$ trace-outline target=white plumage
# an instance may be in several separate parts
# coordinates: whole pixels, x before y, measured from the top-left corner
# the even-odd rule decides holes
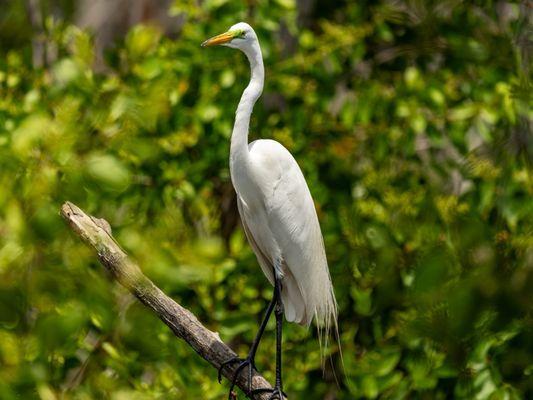
[[[300,168],[290,152],[278,142],[271,140],[258,140],[248,144],[248,133],[250,117],[255,103],[262,91],[264,79],[264,70],[261,52],[256,34],[248,24],[240,23],[231,27],[230,31],[244,31],[243,39],[235,39],[225,45],[229,47],[238,48],[246,54],[251,66],[251,79],[239,102],[231,141],[230,162],[231,178],[237,194],[239,211],[246,235],[268,280],[274,284],[273,269],[282,278],[282,302],[287,320],[308,326],[315,317],[319,327],[325,327],[325,335],[336,324],[337,308],[327,263],[322,236],[313,200]]]
[[[249,144],[250,160],[248,171],[251,175],[250,179],[255,185],[255,196],[247,196],[246,191],[238,193],[238,201],[239,211],[248,240],[252,246],[264,273],[272,284],[274,284],[272,273],[277,261],[281,261],[277,271],[282,280],[282,299],[286,320],[308,326],[315,315],[321,324],[328,325],[336,314],[336,306],[327,264],[319,223],[312,198],[300,168],[290,153],[280,144],[272,140],[259,140]]]
[[[274,285],[274,294],[246,359],[233,358],[221,364],[219,371],[219,382],[224,367],[235,362],[239,362],[234,374],[228,398],[232,398],[232,391],[239,373],[248,367],[248,394],[253,396],[251,388],[252,371],[255,366],[255,355],[267,322],[274,309],[276,316],[276,386],[266,390],[271,392],[270,399],[286,397],[282,389],[281,366],[283,313],[288,321],[309,326],[314,317],[326,347],[330,329],[337,328],[337,306],[329,273],[321,231],[311,194],[299,166],[288,150],[279,143],[272,140],[258,140],[248,144],[249,123],[254,105],[262,92],[264,81],[264,69],[262,56],[257,37],[253,29],[247,23],[237,23],[229,31],[204,41],[203,46],[222,45],[239,49],[244,52],[250,62],[251,72],[250,81],[241,98],[237,110],[231,139],[230,158],[231,179],[237,195],[238,209],[246,235],[268,280]]]

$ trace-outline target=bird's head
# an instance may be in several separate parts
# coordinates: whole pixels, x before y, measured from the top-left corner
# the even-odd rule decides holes
[[[253,30],[251,26],[244,22],[240,22],[232,26],[227,32],[226,32],[213,37],[203,42],[201,47],[206,47],[220,45],[238,49],[246,53],[251,50],[258,40],[254,30]]]

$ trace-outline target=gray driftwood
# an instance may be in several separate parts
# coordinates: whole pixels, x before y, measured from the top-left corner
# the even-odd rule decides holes
[[[197,353],[214,367],[218,368],[225,361],[237,355],[225,343],[221,341],[218,334],[209,330],[188,310],[177,303],[166,295],[149,279],[142,273],[138,265],[129,258],[112,236],[110,226],[107,221],[90,216],[74,204],[67,202],[61,206],[60,214],[67,221],[74,232],[87,244],[95,249],[99,260],[103,265],[119,283],[127,289],[142,303],[159,317],[172,331],[175,335],[189,344]],[[262,388],[272,388],[262,375],[254,371],[252,383],[252,390]],[[237,380],[237,384],[243,391],[247,391],[246,367]],[[223,375],[230,380],[233,376],[236,365],[230,365],[223,370]],[[254,396],[255,399],[263,400],[269,397],[269,393],[261,393]]]

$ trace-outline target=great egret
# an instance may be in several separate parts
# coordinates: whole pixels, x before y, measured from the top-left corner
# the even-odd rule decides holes
[[[266,277],[274,287],[274,294],[246,359],[232,358],[221,365],[219,372],[229,363],[239,362],[230,389],[230,397],[238,375],[244,368],[248,367],[248,394],[252,396],[251,389],[252,368],[255,368],[255,354],[271,313],[275,309],[276,323],[276,382],[270,398],[283,399],[281,368],[282,319],[284,312],[287,321],[309,326],[314,318],[326,341],[330,328],[337,326],[337,307],[327,263],[323,240],[313,200],[301,170],[293,157],[284,146],[273,140],[257,140],[248,144],[249,123],[254,104],[262,93],[264,81],[264,70],[262,54],[256,34],[250,25],[242,22],[232,26],[228,31],[203,42],[202,46],[221,45],[241,50],[247,56],[251,69],[250,82],[244,91],[237,108],[230,149],[230,167],[231,179],[237,195],[238,208],[246,236]]]

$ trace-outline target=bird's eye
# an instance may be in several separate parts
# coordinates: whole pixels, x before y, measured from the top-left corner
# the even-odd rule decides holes
[[[235,37],[238,38],[243,39],[247,36],[246,35],[245,31],[241,29],[237,31]]]

